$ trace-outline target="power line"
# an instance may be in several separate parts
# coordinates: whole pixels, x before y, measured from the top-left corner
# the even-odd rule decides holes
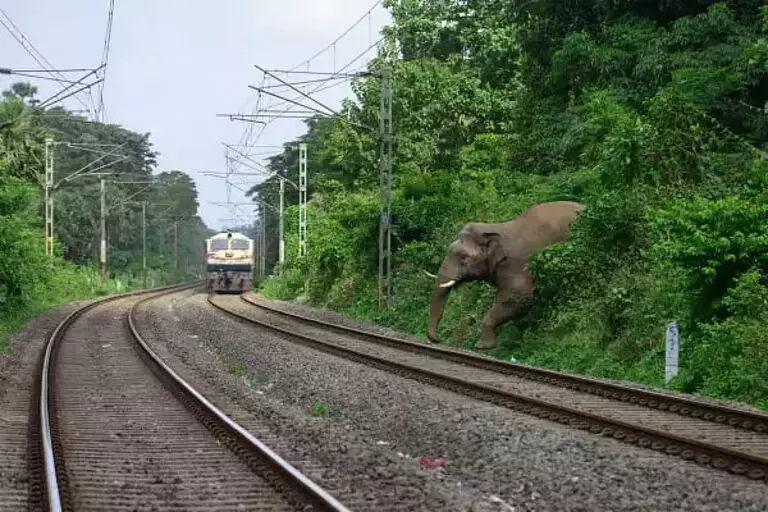
[[[335,110],[329,107],[323,103],[318,100],[313,98],[309,95],[304,93],[297,88],[292,84],[285,81],[276,75],[264,69],[257,65],[254,66],[260,70],[264,73],[269,75],[283,84],[316,104],[332,113],[335,113]]]
[[[249,123],[244,131],[238,143],[247,148],[249,144],[252,144],[252,141],[255,123]],[[253,114],[259,111],[263,97],[259,91],[256,97],[256,102],[251,112]],[[260,132],[256,136],[253,142],[259,139],[267,125],[265,123]],[[265,85],[267,78],[263,76],[261,86]]]
[[[41,69],[22,69],[0,68],[0,73],[10,74],[22,72],[27,73],[46,73],[55,72],[62,73],[85,72],[91,70],[91,68],[75,68],[55,69],[51,70]]]
[[[107,66],[111,43],[112,26],[114,14],[114,0],[110,0],[110,1],[106,31],[102,55],[101,66],[103,66],[104,70],[102,78],[103,80],[99,88],[99,105],[97,115],[102,122],[106,121],[106,115],[104,107],[104,89],[107,70]]]
[[[314,107],[312,107],[284,97],[275,93],[274,93],[260,89],[257,87],[252,85],[248,85],[248,87],[257,90],[259,90],[264,93],[303,108],[307,110],[315,112],[325,116],[329,115],[329,112],[324,112]],[[331,114],[335,114],[335,111],[331,111]]]
[[[292,99],[284,98],[283,102],[270,106],[274,108],[285,105],[292,104],[309,108],[300,104],[296,101],[303,96],[314,94],[338,85],[344,82],[339,82],[324,86],[328,82],[341,74],[368,53],[372,49],[382,42],[384,38],[383,36],[370,45],[340,68],[332,73],[316,87],[307,93],[302,93]],[[260,135],[264,132],[269,124],[276,120],[287,116],[294,109],[289,106],[284,116],[276,116],[269,120],[262,130]],[[259,91],[269,95],[275,95],[262,89]]]
[[[297,100],[304,97],[330,111],[332,116],[349,123],[366,129],[370,128],[350,121],[339,115],[332,109],[311,97],[310,94],[316,94],[345,83],[349,80],[363,75],[356,73],[345,72],[382,41],[383,37],[369,46],[339,69],[336,69],[336,44],[348,34],[368,16],[382,2],[379,0],[352,25],[333,41],[310,57],[286,72],[293,72],[303,64],[307,65],[306,74],[311,74],[308,68],[311,61],[329,49],[334,48],[334,71],[330,73],[315,73],[315,76],[325,76],[325,78],[307,80],[298,83],[287,84],[272,73],[272,77],[283,82],[281,86],[268,84],[268,77],[266,71],[262,79],[261,87],[248,86],[258,91],[256,104],[250,116],[242,116],[243,120],[261,116],[268,120],[264,123],[254,137],[254,123],[248,123],[239,142],[247,148],[260,139],[269,125],[278,119],[307,119],[302,114],[312,111],[327,117],[329,114],[301,104]],[[301,94],[292,99],[284,98],[282,102],[275,104],[271,104],[264,109],[260,108],[265,95],[272,95],[266,89],[275,89],[280,87],[293,89]],[[227,166],[230,170],[233,164],[236,169],[246,163],[227,157]],[[306,93],[296,89],[296,85],[309,85],[314,83],[318,84]],[[269,111],[270,107],[274,109],[289,104],[294,104],[281,112]],[[302,113],[296,112],[293,107],[300,106],[308,111]],[[272,71],[277,73],[282,71]]]
[[[72,92],[66,95],[51,102],[52,98],[46,99],[47,104],[43,105],[37,105],[38,108],[44,108],[49,107],[54,104],[60,102],[85,90],[89,89],[95,85],[96,85],[102,81],[102,78],[95,81],[88,84],[86,84]]]
[[[383,41],[384,37],[383,36],[375,42],[370,45],[356,56],[339,69],[330,74],[326,80],[310,91],[306,94],[313,94],[320,91],[318,90],[326,83],[335,77],[339,75],[353,64],[359,60],[380,43]],[[298,99],[299,97],[294,98]]]
[[[0,68],[0,74],[5,75],[12,76],[10,75],[41,80],[45,80],[54,81],[60,83],[73,84],[77,82],[70,80],[66,80],[48,76],[41,76],[21,71],[6,69],[8,68]]]
[[[0,13],[14,29],[12,29],[0,18],[0,22],[7,31],[38,64],[49,73],[53,75],[58,75],[59,78],[64,79],[64,77],[60,72],[56,72],[54,67],[50,62],[34,45],[24,34],[3,9],[0,6]],[[76,98],[84,108],[88,109],[89,107],[82,99]]]
[[[92,74],[96,73],[99,68],[92,71],[81,77],[78,81],[73,83],[41,102],[37,107],[41,109],[64,100],[72,96],[101,82],[104,79],[99,79],[91,83],[77,89],[75,91],[57,99],[57,97],[61,95],[73,87],[81,83]]]
[[[320,78],[316,79],[313,79],[296,82],[292,82],[292,86],[305,85],[321,82],[325,82],[327,80],[324,78]],[[341,74],[343,75],[331,78],[337,80],[342,79],[346,79],[355,78],[361,75],[345,74]],[[275,85],[264,86],[263,89],[278,89],[288,87],[287,85],[281,84],[273,84]],[[274,73],[279,73],[279,70],[268,70]],[[332,74],[330,73],[322,73],[325,74]]]
[[[310,92],[310,94],[316,94],[334,88],[347,82],[342,81],[342,82],[331,83],[327,85],[317,88]],[[282,101],[275,104],[271,104],[269,108],[277,108],[282,107],[289,104],[290,102]],[[350,79],[345,77],[345,81]],[[300,96],[297,96],[296,99],[300,98]]]
[[[381,0],[377,0],[360,18],[349,27],[338,37],[323,48],[307,59],[290,69],[290,71],[294,71],[303,65],[307,65],[314,59],[322,54],[329,49],[333,47],[344,37],[363,21],[368,16],[369,16],[374,9],[381,4]]]
[[[377,0],[362,16],[333,41],[307,59],[286,71],[290,72],[295,71],[305,63],[308,67],[310,62],[330,48],[334,47],[334,68],[336,67],[335,62],[335,45],[352,30],[357,26],[368,16],[369,18],[372,11],[381,4],[381,0]],[[372,48],[380,43],[383,39],[383,37],[371,45],[361,54],[357,56],[340,69],[334,71],[327,80],[320,82],[318,86],[307,94],[315,94],[326,90],[345,82],[341,80],[328,86],[326,85],[329,81],[337,79],[341,77],[343,71],[347,69],[364,55]],[[279,118],[274,118],[264,124],[254,140],[258,141],[272,121]],[[249,139],[254,126],[250,124],[246,129],[249,134]],[[285,105],[285,101],[271,106],[274,107]],[[299,97],[293,98],[298,99]]]
[[[305,75],[328,76],[335,76],[349,78],[354,78],[360,75],[357,73],[349,73],[327,72],[310,71],[302,70],[293,70],[271,69],[270,71],[273,73],[288,74],[301,74]],[[322,77],[321,79],[311,80],[312,82],[323,81]],[[305,83],[303,82],[294,82],[294,86],[299,83]]]

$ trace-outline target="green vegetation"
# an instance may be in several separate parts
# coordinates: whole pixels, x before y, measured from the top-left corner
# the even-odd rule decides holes
[[[52,306],[76,300],[139,289],[143,286],[142,265],[142,202],[147,201],[147,286],[158,286],[190,279],[200,270],[201,244],[208,231],[197,216],[197,194],[192,180],[185,173],[174,171],[152,175],[155,155],[151,150],[148,134],[140,135],[117,126],[90,122],[61,108],[36,109],[36,87],[18,82],[4,92],[0,105],[0,352],[5,349],[9,337],[28,320]],[[128,157],[112,166],[120,181],[153,181],[151,189],[145,184],[107,184],[107,216],[108,280],[102,285],[98,274],[100,201],[98,177],[82,176],[71,182],[61,181],[100,155],[73,146],[55,145],[55,183],[62,182],[55,195],[55,258],[45,255],[43,190],[45,153],[45,139],[48,135],[59,141],[95,148],[124,144],[118,152]],[[174,243],[172,222],[178,220],[178,267],[173,265]]]
[[[663,385],[665,324],[676,319],[681,327],[681,375],[671,384],[678,389],[768,407],[768,26],[768,9],[761,0],[709,3],[687,0],[651,3],[634,0],[579,2],[528,2],[521,0],[388,0],[394,23],[386,31],[385,48],[369,66],[373,71],[389,64],[394,69],[396,151],[394,200],[394,310],[377,310],[378,139],[342,119],[377,128],[380,84],[376,77],[361,78],[354,83],[355,98],[345,102],[339,119],[310,119],[304,140],[308,145],[310,184],[308,258],[298,262],[294,205],[286,214],[286,265],[261,285],[266,296],[289,300],[303,294],[306,280],[311,303],[425,337],[432,283],[421,270],[436,271],[446,248],[465,221],[507,221],[535,202],[568,199],[582,201],[588,208],[569,243],[546,249],[532,261],[540,306],[534,322],[519,331],[511,324],[501,327],[496,355],[557,369]],[[441,339],[460,345],[477,340],[480,320],[493,299],[493,287],[475,283],[453,293],[441,326]],[[297,157],[293,140],[269,166],[296,181]],[[251,191],[274,204],[278,181],[273,178]],[[267,230],[276,233],[276,218],[267,219]],[[277,247],[273,240],[269,261],[276,261]],[[288,204],[296,205],[296,194],[289,194]]]
[[[315,401],[311,407],[311,414],[316,417],[326,417],[327,413],[326,405],[321,401]]]
[[[238,362],[234,362],[227,365],[227,372],[231,374],[236,376],[240,376],[244,374],[246,370],[243,364]]]

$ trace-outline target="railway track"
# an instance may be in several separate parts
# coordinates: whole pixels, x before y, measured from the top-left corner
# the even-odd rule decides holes
[[[271,308],[243,296],[238,301],[209,295],[208,300],[213,306],[241,320],[277,331],[296,342],[364,364],[532,415],[650,449],[757,480],[768,480],[768,414],[754,413],[733,408],[592,379],[500,361],[459,351],[401,340],[330,323]]]
[[[108,297],[80,308],[60,323],[49,338],[40,362],[39,382],[30,422],[30,509],[66,510],[211,509],[254,510],[347,510],[343,505],[267,447],[202,396],[156,356],[139,333],[133,311],[141,304],[170,293],[196,287],[198,283]]]

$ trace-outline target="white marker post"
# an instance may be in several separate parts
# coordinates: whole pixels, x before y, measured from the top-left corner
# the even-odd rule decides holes
[[[680,344],[679,343],[679,331],[677,323],[674,321],[667,325],[666,332],[666,358],[665,381],[668,384],[674,377],[678,375],[678,365]]]

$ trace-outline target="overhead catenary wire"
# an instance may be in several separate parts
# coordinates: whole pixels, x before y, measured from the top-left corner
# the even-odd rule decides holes
[[[382,0],[377,0],[360,18],[351,25],[340,35],[310,57],[290,69],[290,71],[294,71],[303,65],[308,65],[313,60],[321,55],[328,50],[332,48],[342,39],[361,23],[365,18],[371,14],[373,10],[381,4]]]
[[[366,16],[370,16],[373,10],[381,4],[381,0],[378,0],[356,21],[351,25],[339,36],[330,43],[309,58],[293,67],[287,71],[295,71],[304,64],[308,66],[311,61],[329,49],[333,47],[344,37],[348,34],[366,18]],[[315,94],[345,82],[342,81],[326,86],[327,82],[342,75],[342,73],[356,62],[382,41],[383,37],[376,42],[370,45],[362,52],[355,57],[341,68],[333,71],[325,81],[321,81],[315,88],[306,94]],[[280,118],[273,118],[264,125],[256,138],[257,141],[265,131],[272,121]],[[270,105],[273,108],[287,104],[283,102],[276,105]],[[335,54],[334,56],[334,68],[335,66]],[[306,73],[309,73],[308,68]],[[299,97],[293,98],[298,99]]]
[[[333,83],[328,84],[318,88],[310,92],[309,94],[316,94],[333,88],[343,84],[355,77],[344,77],[345,81]],[[282,101],[277,103],[270,105],[270,108],[276,108],[285,106],[289,104],[287,101]],[[295,97],[300,99],[300,96]]]
[[[305,93],[301,91],[292,84],[290,84],[271,72],[257,65],[253,65],[258,69],[262,71],[262,72],[271,76],[278,81],[316,104],[332,113],[335,113],[335,110],[316,99]]]
[[[70,90],[73,86],[83,83],[84,80],[92,75],[97,73],[101,66],[99,68],[93,69],[76,81],[73,82],[68,86],[44,100],[39,103],[39,108],[44,108],[45,106],[49,106],[51,101]]]
[[[264,89],[275,89],[288,88],[291,86],[307,85],[320,82],[324,82],[328,81],[324,78],[319,78],[315,79],[312,79],[295,82],[292,82],[290,85],[286,84],[276,84],[267,86],[263,86]],[[357,77],[361,75],[341,74],[343,75],[332,77],[333,80],[351,79]],[[278,71],[272,71],[277,73]]]
[[[334,110],[330,112],[324,112],[314,107],[308,106],[310,105],[305,105],[297,101],[292,100],[285,97],[272,92],[263,90],[253,85],[249,85],[248,87],[257,90],[259,90],[263,93],[288,102],[305,109],[326,116],[335,114]]]
[[[42,104],[35,106],[40,109],[50,107],[53,103],[58,103],[64,100],[96,85],[104,79],[99,79],[95,81],[87,84],[86,84],[81,87],[62,97],[58,98],[53,101],[53,97],[49,98]],[[58,92],[54,97],[59,94]]]
[[[53,69],[49,70],[45,69],[18,69],[0,68],[1,73],[3,69],[7,69],[15,73],[19,72],[30,73],[49,73],[53,72],[62,73],[67,73],[84,72],[91,71],[92,68],[71,68]]]
[[[256,104],[250,115],[242,115],[243,120],[262,118],[268,120],[257,130],[254,123],[249,122],[243,131],[239,142],[247,148],[256,145],[273,121],[280,119],[306,119],[307,114],[314,113],[325,117],[333,116],[343,121],[350,121],[327,106],[310,97],[309,94],[316,94],[348,82],[364,74],[346,72],[384,39],[382,38],[367,47],[340,68],[336,70],[336,45],[356,27],[366,19],[382,2],[378,0],[367,11],[335,39],[308,58],[287,71],[294,71],[304,65],[308,68],[302,74],[311,74],[309,67],[310,62],[332,48],[334,52],[334,73],[316,73],[314,77],[301,83],[287,85],[284,81],[280,85],[270,83],[270,77],[264,72],[260,86],[248,86],[257,91]],[[302,92],[294,98],[284,98],[280,102],[266,101],[268,95],[267,89],[285,90],[286,88],[296,90],[296,85],[309,86],[316,83],[314,88],[307,87],[307,93]],[[239,159],[230,159],[227,155],[227,173],[247,164]],[[298,102],[302,96],[330,111],[330,113],[320,111]],[[281,112],[270,111],[290,104],[294,105]],[[354,123],[348,123],[368,130],[372,128]],[[271,78],[277,82],[278,77],[273,74]],[[301,107],[305,112],[296,112]],[[317,79],[317,75],[324,78]]]
[[[269,69],[272,73],[289,74],[311,75],[316,76],[332,76],[342,78],[354,78],[361,75],[353,72],[351,73],[341,73],[333,71],[329,72],[323,71],[322,72],[318,71],[296,70]],[[322,81],[325,79],[321,78],[320,79],[312,80],[312,82]],[[300,83],[306,83],[304,82],[295,82],[292,84],[296,85]]]
[[[0,16],[4,17],[6,21],[0,18],[0,23],[6,30],[38,64],[42,68],[46,70],[49,74],[58,76],[61,80],[66,78],[59,72],[56,72],[54,67],[50,62],[35,46],[14,22],[2,7],[0,7]],[[89,106],[80,98],[75,98],[84,108],[89,109]]]
[[[330,75],[323,81],[320,82],[318,86],[306,93],[300,93],[302,94],[291,99],[284,98],[285,102],[270,106],[273,108],[284,105],[287,103],[292,103],[296,104],[296,100],[303,96],[307,96],[318,93],[325,84],[336,76],[340,74],[362,58],[372,49],[384,40],[383,36],[370,45],[340,68]],[[261,92],[269,94],[266,90]],[[337,84],[332,84],[332,86],[339,85]],[[289,111],[294,109],[288,108]]]
[[[40,71],[29,71],[6,68],[0,68],[0,75],[19,76],[27,78],[32,78],[38,80],[54,81],[60,83],[76,84],[78,81],[67,79],[61,79],[49,76],[40,76],[33,73],[40,73]],[[84,69],[80,72],[93,72],[93,69]]]
[[[110,0],[108,16],[105,36],[102,54],[101,66],[104,70],[102,77],[103,80],[99,88],[99,103],[97,113],[99,120],[103,122],[106,120],[106,114],[104,104],[104,89],[107,71],[107,67],[111,44],[112,27],[114,14],[114,0]]]
[[[11,76],[17,76],[26,78],[30,78],[40,80],[54,81],[58,83],[65,83],[72,84],[77,82],[70,80],[65,80],[52,77],[48,76],[40,76],[28,73],[17,71],[10,72],[8,73],[4,73],[3,70],[0,70],[0,74],[3,74]]]

